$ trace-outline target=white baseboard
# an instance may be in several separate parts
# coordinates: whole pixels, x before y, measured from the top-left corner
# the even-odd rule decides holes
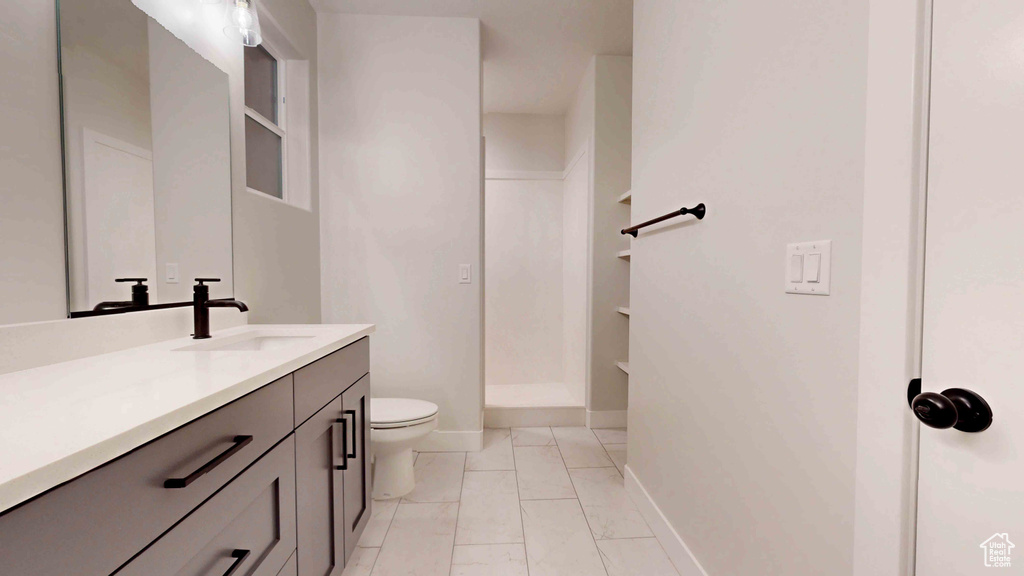
[[[623,428],[627,426],[627,416],[628,412],[626,410],[604,411],[593,411],[587,410],[586,417],[586,426],[589,428]]]
[[[481,450],[483,445],[483,431],[444,431],[434,430],[415,447],[418,452],[476,452]]]
[[[565,426],[582,426],[585,422],[585,407],[485,407],[484,418],[485,427],[490,428]]]
[[[671,525],[627,464],[625,468],[625,489],[638,508],[680,574],[680,576],[709,576],[702,567],[683,540]]]

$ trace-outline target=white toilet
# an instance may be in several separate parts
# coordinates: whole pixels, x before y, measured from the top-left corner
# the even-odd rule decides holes
[[[372,398],[370,403],[371,425],[371,445],[375,460],[374,468],[373,499],[381,500],[401,497],[411,492],[415,486],[412,449],[414,445],[437,427],[438,406],[430,402],[412,399],[386,398]]]

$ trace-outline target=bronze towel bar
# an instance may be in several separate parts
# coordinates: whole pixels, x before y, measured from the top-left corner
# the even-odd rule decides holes
[[[631,227],[621,230],[621,234],[625,235],[628,234],[636,238],[640,229],[650,226],[675,217],[689,214],[695,216],[698,220],[702,220],[706,214],[706,206],[701,203],[692,208],[682,208],[678,210]]]

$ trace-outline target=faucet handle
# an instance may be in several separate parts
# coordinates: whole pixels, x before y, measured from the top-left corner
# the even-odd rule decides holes
[[[198,284],[198,286],[205,286],[204,282],[219,282],[222,280],[219,278],[195,278],[195,280]]]
[[[119,283],[130,282],[136,283],[131,287],[132,299],[132,306],[141,307],[149,306],[148,286],[144,283],[149,279],[145,278],[118,278],[114,281]]]

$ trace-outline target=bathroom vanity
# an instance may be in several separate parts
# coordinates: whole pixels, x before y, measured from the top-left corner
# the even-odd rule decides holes
[[[246,326],[220,332],[208,340],[181,339],[0,376],[0,538],[0,574],[21,576],[182,575],[338,575],[342,571],[371,515],[369,342],[372,325]]]

